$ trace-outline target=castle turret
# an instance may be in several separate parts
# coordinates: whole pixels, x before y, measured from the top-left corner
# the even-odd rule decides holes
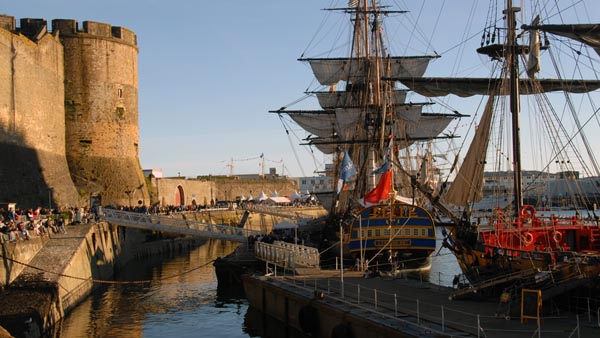
[[[64,50],[65,76],[66,152],[71,175],[80,193],[87,195],[101,195],[102,204],[135,205],[140,201],[147,205],[149,201],[145,180],[140,166],[138,146],[139,135],[138,120],[138,66],[137,62],[138,48],[135,34],[128,29],[95,22],[85,21],[81,30],[75,20],[52,20],[53,33],[58,31]]]
[[[24,19],[20,21],[21,27],[17,29],[14,17],[0,15],[0,189],[0,200],[7,202],[18,202],[21,207],[47,206],[51,205],[70,206],[79,205],[81,201],[69,174],[65,151],[64,89],[63,47],[56,35],[48,34],[46,21],[42,19]]]

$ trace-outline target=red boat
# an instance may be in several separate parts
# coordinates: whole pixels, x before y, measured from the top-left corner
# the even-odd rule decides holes
[[[501,13],[507,27],[497,30],[495,19],[485,28],[479,53],[489,56],[494,63],[489,77],[481,78],[428,77],[401,79],[402,83],[417,93],[428,97],[455,95],[462,97],[482,95],[488,97],[473,133],[473,138],[458,171],[450,173],[455,180],[443,184],[439,192],[429,192],[433,204],[452,220],[449,233],[444,240],[444,245],[454,252],[463,273],[470,285],[458,293],[505,291],[509,288],[532,288],[546,291],[550,294],[571,289],[598,277],[600,270],[600,228],[595,214],[585,220],[580,217],[539,217],[531,203],[544,197],[560,198],[563,204],[590,205],[597,203],[600,195],[600,168],[594,155],[595,148],[588,142],[580,119],[586,114],[595,116],[597,108],[561,103],[563,98],[570,104],[579,94],[593,102],[591,93],[600,88],[600,81],[566,78],[558,70],[556,79],[540,79],[541,51],[559,47],[563,36],[584,44],[600,39],[600,27],[596,24],[545,24],[550,18],[540,19],[550,8],[540,9],[531,1],[533,20],[519,23],[521,8],[513,6],[513,0],[507,0],[505,9],[500,11],[492,4],[489,13]],[[504,209],[497,209],[485,225],[471,217],[471,211],[484,194]],[[540,175],[523,179],[521,142],[528,144],[527,165],[538,166]],[[578,69],[570,73],[598,79],[598,73],[586,74]],[[557,167],[560,173],[552,179],[543,177]],[[486,172],[504,172],[505,176],[483,177]],[[458,207],[462,214],[459,218],[445,205]],[[520,43],[522,35],[529,37],[529,46]],[[527,120],[521,118],[521,106],[527,109]],[[563,69],[550,57],[553,67],[544,69]],[[571,113],[558,114],[557,104]],[[595,47],[592,57],[600,55],[600,48]],[[583,186],[580,176],[593,184]],[[495,184],[484,189],[485,182]],[[529,127],[521,126],[522,119]],[[457,276],[456,286],[462,282]],[[551,38],[552,33],[562,38]],[[523,59],[525,68],[519,67]],[[545,41],[539,42],[542,33]],[[597,129],[591,128],[592,133],[597,133]]]

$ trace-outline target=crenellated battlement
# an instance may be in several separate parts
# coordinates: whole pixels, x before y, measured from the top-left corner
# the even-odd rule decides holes
[[[15,17],[11,16],[4,15],[0,15],[0,29],[4,29],[10,31],[15,31],[16,27],[16,21]]]
[[[0,200],[14,200],[29,206],[42,205],[51,193],[53,204],[66,205],[79,205],[87,195],[101,196],[103,203],[122,205],[140,200],[147,204],[149,197],[139,162],[138,93],[138,47],[135,33],[129,29],[99,22],[64,19],[47,20],[32,18],[16,19],[12,16],[0,15],[0,61],[0,87],[0,153],[12,154],[11,161],[0,161]]]
[[[64,35],[90,34],[99,38],[114,39],[122,40],[123,42],[137,46],[137,38],[134,32],[126,28],[117,26],[113,26],[109,24],[91,21],[84,21],[80,30],[77,20],[65,19],[54,19],[52,22],[52,31],[58,31]]]
[[[45,19],[33,18],[21,18],[20,21],[20,32],[31,40],[36,41],[40,39],[44,35],[47,33],[47,22]]]

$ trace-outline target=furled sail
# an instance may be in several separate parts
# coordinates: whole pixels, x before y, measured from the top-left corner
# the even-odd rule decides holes
[[[416,141],[423,140],[428,140],[438,138],[440,134],[449,124],[454,119],[461,116],[452,114],[433,114],[431,115],[421,115],[419,120],[411,121],[397,121],[396,126],[395,135],[397,135],[396,140],[401,144],[400,149],[406,148]],[[339,126],[346,125],[348,126],[339,130],[334,137],[331,133],[324,135],[317,135],[317,137],[312,137],[308,139],[308,144],[315,146],[321,151],[326,154],[334,154],[338,145],[355,143],[360,144],[367,143],[367,140],[357,139],[353,128],[354,126],[349,122],[352,118],[347,121],[336,120]],[[355,112],[358,116],[362,116],[363,110],[356,109]]]
[[[334,109],[307,111],[291,111],[283,110],[274,112],[287,114],[297,124],[308,132],[321,138],[326,138],[336,134],[339,140],[345,141],[350,140],[354,133],[354,129],[365,116],[368,109],[352,108],[339,108]]]
[[[396,135],[403,136],[409,139],[420,140],[434,139],[437,136],[449,125],[456,116],[452,115],[434,115],[432,116],[422,115],[420,119],[416,121],[399,121],[397,124],[397,128]]]
[[[363,83],[368,78],[369,72],[372,68],[371,61],[364,59],[334,58],[307,58],[298,60],[303,61],[308,61],[319,84],[328,86],[333,85],[341,81],[348,81],[354,83]],[[384,69],[390,69],[389,77],[422,77],[429,63],[429,61],[436,56],[410,56],[408,57],[392,57],[382,60]]]
[[[335,131],[336,119],[332,111],[283,111],[297,124],[309,133],[322,137],[332,135]]]
[[[370,109],[352,108],[339,108],[335,109],[308,111],[289,111],[283,110],[274,112],[287,114],[293,121],[308,132],[322,139],[331,137],[335,135],[335,139],[341,142],[346,142],[352,140],[356,135],[355,127],[359,125],[365,118]],[[405,139],[419,140],[432,139],[441,133],[449,124],[454,119],[462,116],[454,114],[422,114],[422,105],[408,105],[404,106],[400,106],[394,113],[398,122],[396,131],[400,138]]]
[[[483,175],[485,167],[485,159],[488,146],[492,118],[493,114],[494,96],[490,94],[481,120],[476,132],[472,143],[465,157],[465,159],[453,182],[444,197],[446,202],[459,206],[463,206],[471,202],[478,201],[482,198],[483,179]]]
[[[318,100],[320,105],[323,109],[338,108],[350,108],[358,106],[362,101],[359,93],[343,91],[334,91],[332,92],[326,91],[320,92],[313,92],[310,94],[315,94]],[[407,90],[396,90],[391,93],[391,97],[390,97],[392,105],[403,105],[406,98]]]
[[[502,79],[478,78],[398,78],[390,80],[398,80],[415,92],[428,97],[445,96],[451,94],[463,97],[478,95],[487,95],[493,88],[497,88],[501,83]],[[520,79],[520,93],[526,95],[537,94],[545,92],[560,91],[564,91],[572,93],[584,93],[596,90],[600,87],[600,81],[596,80],[569,80],[547,79]]]
[[[553,34],[570,38],[581,42],[593,48],[600,56],[600,24],[561,24],[557,25],[538,25],[524,26],[523,28],[528,30],[537,29]]]

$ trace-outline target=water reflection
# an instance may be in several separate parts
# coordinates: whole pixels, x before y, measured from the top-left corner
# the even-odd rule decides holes
[[[103,285],[69,314],[57,331],[56,337],[199,337],[279,337],[302,338],[306,336],[249,306],[241,287],[229,288],[218,287],[214,269],[211,262],[219,256],[225,256],[234,249],[234,245],[219,241],[209,241],[204,245],[190,252],[171,257],[156,257],[133,262],[125,267],[117,274],[116,279],[122,282],[145,280],[149,282],[138,284],[130,283]],[[438,229],[437,249],[432,258],[432,269],[426,274],[410,278],[420,278],[444,285],[451,285],[452,278],[459,272],[455,257],[446,249],[441,247],[442,240],[441,229]]]
[[[211,337],[248,337],[240,330],[247,304],[243,297],[225,301],[217,297],[217,282],[211,262],[217,257],[226,255],[233,250],[234,245],[219,241],[210,241],[201,247],[178,257],[157,257],[142,261],[135,261],[123,268],[115,278],[121,282],[147,280],[142,284],[132,284],[128,283],[107,285],[102,287],[85,300],[65,318],[59,330],[57,337],[196,337],[200,334]],[[231,325],[237,321],[240,325]]]

